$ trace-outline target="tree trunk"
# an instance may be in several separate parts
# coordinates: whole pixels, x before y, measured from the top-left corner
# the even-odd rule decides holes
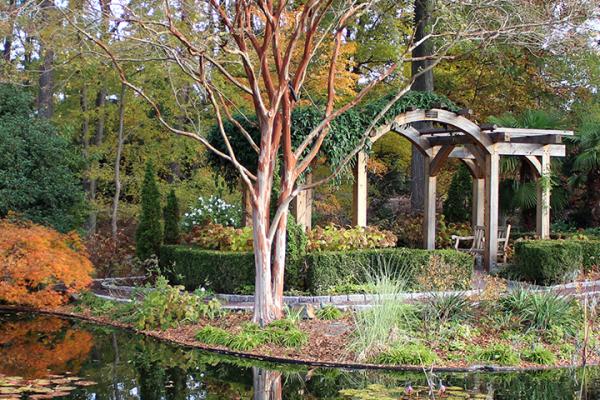
[[[269,211],[268,202],[260,192],[259,195],[259,201],[253,205],[252,213],[253,221],[253,241],[256,273],[255,278],[254,314],[253,321],[263,327],[276,319],[276,314],[274,311],[274,305],[272,293],[271,256],[271,251],[272,247],[268,235],[267,222],[269,218]]]
[[[53,116],[53,111],[54,76],[53,72],[54,52],[52,49],[46,49],[43,58],[43,62],[40,69],[39,86],[39,90],[37,102],[37,107],[39,116],[49,119]]]
[[[93,140],[93,145],[97,148],[103,143],[105,127],[105,120],[106,116],[105,111],[106,96],[107,94],[105,86],[102,84],[97,94],[95,103],[96,119],[96,127]],[[97,212],[95,209],[96,205],[92,203],[92,210],[88,216],[87,231],[91,234],[95,233],[97,228]],[[92,176],[89,180],[89,188],[88,197],[91,202],[95,204],[97,188],[97,178]]]
[[[122,84],[120,93],[119,114],[119,122],[117,148],[115,163],[115,190],[112,207],[111,216],[111,227],[112,237],[115,242],[117,241],[118,221],[118,213],[119,199],[121,191],[120,167],[124,138],[124,124],[125,102],[125,98],[126,88],[125,84]]]
[[[425,181],[424,170],[424,157],[413,144],[412,148],[411,169],[411,208],[413,212],[418,212],[423,210]],[[414,7],[414,20],[415,30],[414,41],[416,42],[422,39],[426,35],[429,28],[430,22],[432,4],[432,0],[415,0]],[[433,71],[429,70],[416,78],[411,88],[412,90],[430,92],[434,90]],[[431,41],[426,41],[412,51],[412,55],[414,58],[427,56],[432,54]],[[425,60],[421,61],[413,61],[411,65],[411,71],[413,76],[423,69],[430,65],[431,60]],[[429,123],[419,123],[414,125],[416,129],[423,129],[432,125]]]

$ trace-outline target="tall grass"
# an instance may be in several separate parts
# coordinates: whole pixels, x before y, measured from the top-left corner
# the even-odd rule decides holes
[[[415,307],[402,303],[398,296],[405,291],[406,287],[403,270],[384,257],[378,257],[373,265],[363,265],[368,285],[371,289],[371,294],[375,297],[371,308],[354,313],[355,330],[353,339],[349,349],[354,352],[359,361],[364,361],[381,352],[390,348],[392,344],[408,338],[410,328],[415,322]]]

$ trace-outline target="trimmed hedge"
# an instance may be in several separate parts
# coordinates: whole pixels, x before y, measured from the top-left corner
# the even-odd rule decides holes
[[[452,250],[430,250],[403,248],[394,248],[392,249],[378,249],[347,252],[319,252],[311,253],[306,256],[306,289],[314,294],[318,294],[337,284],[346,282],[365,283],[367,272],[375,270],[381,270],[404,277],[410,289],[416,287],[419,282],[429,282],[437,278],[449,282],[448,289],[465,290],[469,288],[473,271],[474,259],[470,255]],[[436,276],[442,271],[445,277]],[[453,282],[448,281],[449,276]]]
[[[286,267],[286,289],[306,290],[314,294],[318,294],[337,284],[346,283],[365,283],[365,272],[370,268],[385,268],[401,272],[411,286],[415,286],[419,282],[435,279],[446,281],[448,276],[452,277],[453,289],[461,290],[468,289],[473,270],[473,257],[453,250],[429,250],[397,248],[395,249],[365,250],[346,252],[316,252],[307,254],[302,263],[289,263]],[[160,255],[160,265],[167,272],[172,283],[184,285],[188,290],[194,290],[199,287],[209,287],[216,292],[225,293],[233,293],[245,286],[254,285],[254,257],[252,253],[240,253],[204,250],[189,246],[179,246],[167,245],[162,247]],[[445,276],[438,276],[436,268],[442,267]]]
[[[242,286],[249,285],[254,285],[254,255],[250,252],[227,252],[199,249],[192,246],[166,245],[161,247],[160,262],[161,268],[165,271],[171,283],[183,285],[188,290],[194,290],[200,287],[208,287],[219,293],[233,293]]]
[[[587,271],[600,263],[600,240],[527,240],[515,242],[514,249],[515,259],[513,272],[521,279],[543,285],[553,285],[572,280],[580,271]]]

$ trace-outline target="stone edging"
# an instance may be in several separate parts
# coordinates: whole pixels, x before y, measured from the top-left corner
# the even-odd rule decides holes
[[[332,305],[342,309],[352,309],[359,310],[367,307],[382,295],[366,294],[344,294],[342,295],[296,296],[283,296],[284,303],[288,305],[303,304],[309,304],[315,307],[322,307],[326,305]],[[564,289],[585,288],[596,286],[600,287],[600,280],[568,283],[550,286],[542,286],[508,280],[508,286],[509,290],[521,288],[539,292],[556,291]],[[482,288],[463,291],[428,292],[407,292],[387,297],[406,301],[423,299],[431,297],[434,292],[436,296],[445,296],[460,295],[466,297],[474,296],[482,293]],[[152,290],[147,288],[115,285],[114,278],[100,280],[100,285],[110,293],[118,296],[95,295],[105,299],[120,301],[128,301],[122,297],[129,297],[134,290]],[[249,304],[254,302],[254,295],[223,294],[219,293],[213,296],[226,304],[225,308],[242,309],[252,308]],[[569,294],[574,297],[581,297],[587,295],[599,295],[600,291]]]
[[[193,348],[214,353],[259,361],[286,364],[303,365],[315,367],[338,368],[361,370],[417,371],[421,372],[425,370],[439,372],[525,372],[549,370],[564,369],[583,367],[582,365],[567,365],[550,367],[546,366],[526,367],[507,367],[492,365],[474,365],[467,367],[427,367],[411,365],[388,365],[372,364],[317,361],[274,356],[260,355],[252,353],[238,352],[209,346],[202,344],[192,344],[161,336],[160,332],[154,331],[140,331],[130,326],[120,323],[102,320],[98,318],[90,317],[79,314],[48,310],[14,306],[0,306],[0,311],[21,312],[35,313],[85,321],[100,325],[121,329],[154,338],[160,341],[188,348]],[[587,366],[597,366],[599,363],[588,363]]]

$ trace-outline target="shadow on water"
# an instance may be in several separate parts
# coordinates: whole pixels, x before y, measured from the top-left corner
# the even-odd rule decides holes
[[[0,398],[10,398],[2,392],[2,377],[22,377],[23,386],[32,380],[41,384],[52,377],[76,377],[90,386],[72,387],[70,391],[53,397],[76,399],[153,400],[172,399],[244,399],[267,400],[294,399],[429,399],[425,374],[410,372],[356,371],[273,364],[217,355],[207,352],[185,349],[129,332],[59,318],[26,314],[0,314]],[[435,392],[435,398],[461,399],[497,399],[560,400],[569,399],[600,400],[600,368],[554,370],[525,373],[469,373],[439,374],[435,379],[440,379],[447,388],[443,396]],[[34,399],[53,398],[52,393],[28,396]],[[23,392],[18,395],[25,399],[30,393]],[[406,394],[408,386],[414,390],[411,395]]]

